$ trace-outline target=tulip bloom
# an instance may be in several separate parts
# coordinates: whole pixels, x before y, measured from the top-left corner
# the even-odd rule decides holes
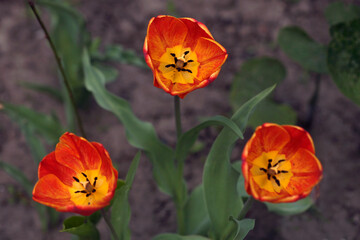
[[[143,49],[146,62],[153,72],[154,78],[154,86],[161,88],[172,95],[177,95],[182,98],[187,94],[193,90],[207,86],[210,83],[218,76],[221,67],[225,61],[228,55],[224,47],[215,41],[211,34],[205,25],[191,18],[178,18],[162,15],[151,19],[149,23]]]
[[[247,142],[242,155],[242,171],[244,176],[246,191],[256,199],[262,201],[266,201],[275,203],[286,202],[294,202],[309,195],[313,187],[318,184],[322,177],[322,165],[316,157],[313,142],[310,135],[301,127],[284,125],[282,126],[275,124],[266,123],[257,128],[251,139]]]
[[[61,212],[72,212],[87,216],[104,207],[110,204],[110,200],[113,198],[117,183],[118,172],[113,166],[109,154],[100,143],[90,142],[83,138],[70,133],[66,133],[61,136],[60,141],[57,145],[55,151],[47,155],[40,163],[38,171],[38,175],[39,179],[33,190],[33,200],[45,205],[52,207]]]

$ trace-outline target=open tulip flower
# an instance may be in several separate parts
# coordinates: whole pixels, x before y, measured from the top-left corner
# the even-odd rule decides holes
[[[315,152],[313,142],[309,134],[301,127],[284,125],[282,126],[275,124],[266,123],[257,128],[251,139],[247,142],[242,155],[242,170],[245,180],[245,185],[246,191],[256,199],[262,201],[266,201],[275,203],[296,201],[309,195],[313,187],[318,184],[322,176],[322,168],[321,164],[314,154]]]
[[[60,141],[57,145],[55,151],[44,157],[39,166],[38,174],[39,179],[33,190],[33,199],[38,202],[54,208],[59,211],[64,212],[72,212],[87,216],[108,205],[113,197],[117,183],[118,172],[113,166],[108,153],[101,144],[94,142],[89,142],[85,139],[77,136],[71,133],[66,133],[61,136]]]
[[[218,76],[221,67],[228,56],[225,48],[215,41],[211,34],[205,25],[191,18],[178,18],[162,15],[151,19],[149,23],[143,49],[146,62],[153,72],[154,78],[154,86],[161,88],[172,95],[177,95],[182,98],[187,94],[193,90],[207,86],[210,83]]]

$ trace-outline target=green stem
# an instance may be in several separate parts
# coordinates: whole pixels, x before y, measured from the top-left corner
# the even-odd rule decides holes
[[[110,230],[112,234],[114,239],[116,240],[120,240],[120,238],[118,237],[116,232],[112,224],[111,223],[111,222],[107,215],[105,210],[103,209],[101,209],[101,211],[102,215]]]
[[[64,82],[71,101],[71,103],[73,107],[77,121],[80,132],[83,137],[86,138],[86,136],[80,116],[76,107],[76,106],[73,94],[68,80],[61,62],[61,60],[54,45],[52,40],[51,39],[50,35],[47,30],[37,10],[36,9],[34,2],[32,0],[28,0],[28,3],[30,6],[45,35],[49,43],[55,57],[58,66],[62,76]]]
[[[181,115],[180,106],[180,98],[177,96],[175,96],[174,99],[174,103],[175,117],[176,125],[177,139],[179,139],[182,133]]]

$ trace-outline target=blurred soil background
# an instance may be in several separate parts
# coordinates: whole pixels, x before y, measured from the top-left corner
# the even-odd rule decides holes
[[[228,50],[229,57],[217,79],[209,86],[189,94],[182,102],[183,128],[187,130],[196,125],[201,118],[216,115],[231,115],[229,92],[234,75],[244,61],[255,57],[270,56],[280,59],[287,68],[287,78],[275,89],[275,99],[281,103],[287,103],[296,110],[300,121],[307,117],[308,103],[314,89],[314,76],[305,73],[300,66],[288,58],[275,44],[279,29],[288,25],[299,25],[316,40],[324,44],[329,42],[329,28],[324,15],[324,9],[332,0],[301,0],[297,1],[283,0],[186,0],[174,2],[178,16],[192,17],[206,24],[216,40]],[[257,219],[255,228],[246,239],[259,240],[360,240],[360,108],[342,95],[330,78],[325,76],[321,80],[319,98],[311,131],[314,141],[317,155],[324,167],[324,177],[318,189],[316,207],[301,215],[284,217],[268,212],[263,204],[257,202],[247,216]],[[29,107],[45,113],[55,112],[65,121],[63,105],[49,97],[21,87],[18,82],[29,81],[59,86],[54,58],[42,31],[24,1],[0,0],[0,100]],[[147,25],[151,17],[166,13],[166,0],[109,0],[95,1],[75,0],[74,5],[87,19],[87,27],[93,37],[100,37],[103,44],[117,44],[133,49],[141,56]],[[114,64],[119,71],[118,79],[108,85],[108,89],[129,101],[136,115],[141,119],[153,123],[162,141],[174,146],[176,139],[174,123],[172,97],[163,91],[152,86],[153,79],[151,70],[122,64]],[[132,240],[147,240],[159,233],[176,231],[176,224],[174,206],[169,198],[158,190],[152,177],[151,164],[143,153],[130,195]],[[45,234],[41,229],[41,223],[30,198],[26,196],[20,185],[5,173],[0,171],[0,240],[35,239],[71,239],[68,233],[59,233],[60,223]],[[119,170],[119,178],[124,178],[131,161],[137,151],[127,143],[123,127],[116,117],[102,109],[91,98],[88,104],[80,110],[90,140],[100,142],[105,146]],[[28,147],[17,125],[0,111],[0,159],[16,166],[35,182],[37,178],[37,168],[30,156]],[[218,132],[214,127],[203,131],[200,136],[206,147],[201,152],[194,154],[188,159],[185,174],[191,189],[201,182],[202,168],[209,149]],[[241,141],[234,150],[233,159],[239,160],[245,141]],[[110,239],[106,226],[102,221],[100,227],[103,239]],[[253,130],[248,128],[244,137],[249,138]],[[347,3],[360,4],[356,0]],[[72,214],[63,214],[63,218]]]

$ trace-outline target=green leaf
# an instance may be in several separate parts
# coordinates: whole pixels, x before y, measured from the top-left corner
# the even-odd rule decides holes
[[[43,84],[36,83],[30,82],[20,82],[20,85],[24,87],[25,88],[36,91],[42,93],[46,94],[51,97],[58,101],[62,102],[63,100],[62,95],[59,91],[59,90],[53,87]]]
[[[264,203],[267,207],[269,211],[274,212],[280,215],[287,216],[294,215],[302,213],[306,211],[313,205],[313,201],[310,196],[292,203],[276,203],[278,204],[265,202]]]
[[[205,235],[208,231],[210,227],[210,221],[209,216],[206,209],[203,189],[203,185],[200,185],[194,189],[188,199],[184,208],[185,216],[185,234],[194,234]]]
[[[202,236],[191,235],[189,236],[182,236],[177,234],[165,233],[166,234],[161,234],[153,238],[152,240],[211,240]]]
[[[249,197],[245,189],[245,183],[244,178],[242,174],[242,170],[241,168],[242,162],[240,161],[235,161],[232,165],[232,166],[239,174],[239,176],[237,184],[237,190],[238,194],[241,198],[245,198]]]
[[[37,132],[43,135],[50,143],[54,143],[58,142],[59,137],[65,132],[58,120],[52,116],[47,115],[40,113],[28,108],[23,106],[19,106],[7,103],[2,103],[4,107],[4,111],[9,114],[12,119],[19,122],[24,121],[28,124]]]
[[[129,226],[130,219],[131,213],[130,206],[128,200],[128,195],[133,182],[138,165],[140,160],[141,154],[139,151],[134,158],[126,176],[125,185],[119,188],[115,193],[113,207],[112,206],[111,222],[114,227],[116,232],[120,239],[124,240],[128,240],[131,236]]]
[[[8,163],[1,161],[0,162],[0,169],[4,170],[4,171],[17,181],[24,189],[29,196],[32,196],[33,185],[29,179],[24,175],[24,173],[14,166]]]
[[[81,216],[73,216],[71,217],[66,219],[63,224],[63,228],[60,232],[67,232],[76,235],[82,240],[99,240],[100,236],[98,231],[94,225],[89,221],[85,222],[85,217]]]
[[[231,220],[235,222],[237,225],[237,231],[235,236],[233,240],[241,240],[245,239],[246,235],[254,228],[255,224],[255,220],[253,219],[246,219],[238,220],[232,217],[231,216]]]
[[[237,109],[249,99],[258,93],[262,90],[275,84],[278,84],[284,80],[286,76],[286,70],[282,63],[276,59],[268,57],[260,57],[262,58],[257,58],[247,61],[243,64],[239,73],[235,76],[232,87],[230,97],[231,104],[234,111]],[[254,128],[266,122],[271,122],[281,124],[295,124],[296,120],[296,112],[289,106],[282,104],[278,104],[269,99],[267,99],[258,105],[254,113],[250,118],[248,124]]]
[[[342,93],[358,105],[360,105],[360,18],[347,23],[343,23],[333,26],[330,30],[332,38],[328,50],[328,63],[331,76],[335,83]]]
[[[118,73],[117,69],[114,68],[110,66],[103,64],[98,63],[94,63],[94,67],[95,67],[100,70],[103,74],[105,78],[105,82],[108,83],[113,82],[118,77]]]
[[[243,139],[243,136],[241,131],[235,123],[229,119],[223,116],[216,116],[209,118],[195,127],[191,129],[183,134],[182,134],[176,147],[175,156],[176,160],[179,162],[183,163],[195,142],[201,130],[202,130],[207,127],[220,125],[221,126],[227,127],[232,130],[235,134],[237,134],[239,138]]]
[[[181,181],[177,173],[174,163],[174,151],[158,139],[154,128],[150,123],[141,121],[134,115],[128,102],[121,98],[116,96],[105,89],[105,80],[103,74],[97,69],[91,66],[88,55],[85,49],[83,56],[83,64],[85,75],[85,86],[94,96],[98,104],[103,108],[113,113],[122,123],[126,131],[127,139],[132,146],[144,150],[152,163],[154,178],[159,188],[164,192],[174,197],[176,202],[184,202],[186,195],[186,188],[184,182]]]
[[[116,61],[121,63],[128,64],[144,68],[147,68],[147,64],[145,62],[143,57],[139,57],[134,51],[129,49],[125,49],[120,45],[108,45],[106,47],[104,55],[98,54],[102,57],[98,58],[103,61]]]
[[[224,128],[218,136],[212,146],[204,167],[203,178],[203,183],[205,196],[205,200],[211,223],[215,239],[223,239],[223,234],[226,234],[227,230],[231,225],[229,223],[229,217],[238,215],[243,206],[243,203],[237,192],[237,184],[239,176],[238,172],[232,168],[230,161],[231,153],[235,142],[240,138],[228,128]],[[235,122],[242,131],[244,131],[249,117],[256,105],[272,92],[275,86],[273,86],[263,91],[244,104],[241,108],[237,110],[231,119]]]
[[[356,19],[360,17],[360,7],[359,7],[355,5],[348,5],[342,2],[334,2],[330,4],[329,4],[325,10],[325,16],[328,22],[331,26],[344,22],[349,22]]]
[[[327,54],[326,50],[326,46],[316,42],[302,29],[296,26],[289,26],[281,29],[278,36],[278,43],[280,47],[288,56],[290,58],[301,65],[304,69],[315,72],[320,73],[327,73],[328,71],[326,60]]]

